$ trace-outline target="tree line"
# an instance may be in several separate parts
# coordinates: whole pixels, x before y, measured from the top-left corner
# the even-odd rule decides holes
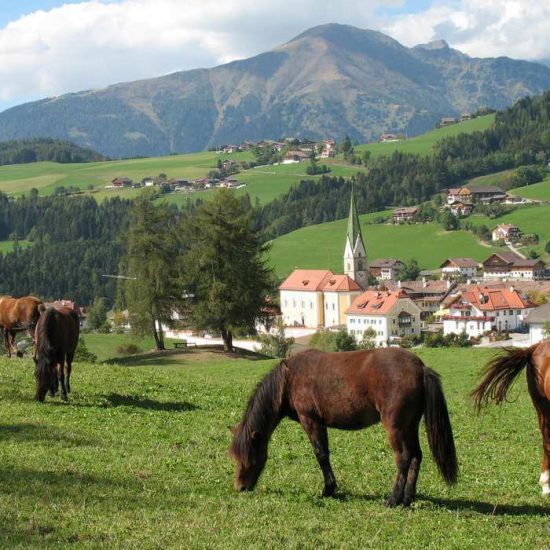
[[[4,142],[0,142],[0,165],[23,164],[45,161],[49,161],[61,163],[78,163],[107,160],[107,157],[89,148],[81,147],[71,142],[49,138],[32,138],[28,139],[14,140]]]

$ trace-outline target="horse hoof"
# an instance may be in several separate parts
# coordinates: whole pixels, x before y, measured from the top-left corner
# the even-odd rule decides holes
[[[385,506],[389,508],[392,508],[398,506],[399,503],[395,497],[391,496],[385,502]]]
[[[61,396],[61,398],[64,402],[68,402],[68,396],[65,394]]]
[[[325,487],[323,491],[321,496],[324,497],[333,497],[336,491],[336,487]]]

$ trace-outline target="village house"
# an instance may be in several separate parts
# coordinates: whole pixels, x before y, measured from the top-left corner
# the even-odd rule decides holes
[[[346,324],[348,333],[358,342],[362,340],[366,330],[372,328],[376,334],[374,341],[377,346],[386,346],[408,336],[420,336],[421,328],[421,310],[407,295],[405,291],[369,290],[356,297],[351,305],[346,311]]]
[[[507,243],[510,242],[515,242],[519,240],[521,236],[521,232],[518,226],[511,224],[500,224],[492,229],[492,242],[496,241],[503,240]]]
[[[443,331],[445,335],[453,333],[460,334],[464,332],[470,337],[478,337],[489,331],[495,331],[499,332],[516,330],[524,325],[526,317],[533,310],[534,305],[522,297],[518,291],[513,288],[503,289],[496,289],[480,286],[474,286],[467,291],[456,296],[447,306],[443,316]]]
[[[465,278],[471,278],[476,276],[479,265],[476,261],[471,258],[449,258],[440,265],[442,272],[442,279]]]
[[[397,208],[393,211],[392,216],[393,221],[398,222],[408,221],[412,221],[418,212],[419,211],[418,207],[403,207],[401,208]]]
[[[444,117],[440,119],[438,126],[440,127],[444,127],[452,125],[457,123],[457,119],[454,117]]]
[[[310,154],[306,152],[299,150],[290,150],[284,155],[282,164],[286,164],[299,163],[307,160],[310,158]]]
[[[397,280],[401,271],[405,265],[401,260],[389,258],[390,259],[376,259],[369,264],[370,275],[380,281],[393,280]]]
[[[323,147],[320,154],[320,158],[324,159],[334,157],[336,154],[336,144],[334,140],[324,140],[319,144]]]
[[[456,217],[466,217],[470,216],[473,212],[474,206],[471,202],[465,201],[459,199],[455,201],[451,204],[447,206],[448,210]]]
[[[507,195],[500,187],[494,186],[465,186],[460,188],[450,188],[447,193],[447,203],[450,205],[458,201],[468,204],[472,203],[472,201],[486,203],[506,201]]]
[[[383,287],[389,290],[394,291],[404,290],[409,298],[412,299],[421,311],[421,319],[423,320],[440,310],[441,305],[450,293],[454,291],[457,285],[456,281],[446,280],[430,280],[423,276],[421,280],[411,281],[398,281],[397,283],[390,281],[384,282]]]
[[[462,122],[473,119],[471,113],[461,113],[460,117],[460,121]]]
[[[543,279],[545,276],[546,265],[541,259],[526,259],[511,251],[492,253],[483,263],[483,275],[484,279],[507,279],[534,280]]]
[[[120,177],[112,180],[111,185],[113,187],[118,188],[122,188],[131,187],[133,182],[130,178],[124,177]]]
[[[532,310],[526,318],[525,322],[529,327],[529,342],[531,346],[539,343],[543,340],[550,338],[550,302],[543,305]]]
[[[156,180],[152,177],[144,177],[141,183],[146,187],[150,187],[156,185]]]
[[[227,144],[229,145],[223,145],[220,150],[219,152],[226,154],[231,154],[239,151],[239,147],[236,145]]]
[[[395,142],[400,141],[400,139],[397,135],[390,133],[382,133],[379,138],[380,143],[381,142]]]

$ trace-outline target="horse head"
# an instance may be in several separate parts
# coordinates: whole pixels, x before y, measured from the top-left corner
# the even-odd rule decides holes
[[[35,374],[36,386],[35,399],[38,401],[43,402],[48,391],[53,391],[57,378],[55,370],[55,359],[44,354],[40,354],[38,358],[34,357],[35,367]]]
[[[234,485],[237,491],[252,491],[255,487],[258,480],[265,466],[268,457],[267,450],[268,438],[257,431],[251,430],[241,423],[229,429],[233,434],[233,440],[229,450],[229,454],[235,461],[237,465],[236,474]]]

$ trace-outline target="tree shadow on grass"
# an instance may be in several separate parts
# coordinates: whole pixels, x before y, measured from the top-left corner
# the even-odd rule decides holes
[[[19,423],[17,424],[0,424],[0,442],[9,440],[21,442],[28,441],[40,441],[57,442],[61,443],[65,446],[90,446],[97,443],[93,440],[68,433],[60,429],[45,425],[29,423]]]
[[[114,393],[109,394],[104,396],[105,406],[110,406],[114,407],[125,406],[159,411],[174,412],[184,412],[196,410],[200,407],[184,401],[180,402],[167,402],[157,401],[152,399]]]

